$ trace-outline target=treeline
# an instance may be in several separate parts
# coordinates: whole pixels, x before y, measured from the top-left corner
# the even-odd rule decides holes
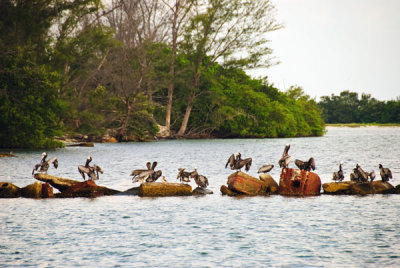
[[[338,96],[333,94],[330,96],[323,96],[318,104],[322,111],[322,116],[326,124],[327,123],[400,123],[400,99],[387,101],[380,101],[374,98],[369,94],[361,94],[361,99],[357,92],[352,92],[348,91],[342,91]]]
[[[98,135],[110,134],[122,141],[154,137],[161,125],[167,137],[286,137],[323,135],[324,125],[317,103],[299,88],[294,87],[282,93],[265,79],[251,79],[242,69],[265,67],[274,64],[268,44],[267,34],[282,27],[274,18],[274,8],[270,1],[260,0],[115,0],[111,1],[91,0],[24,0],[18,1],[2,0],[0,7],[0,147],[53,147],[61,145],[52,138],[67,133],[78,133]]]

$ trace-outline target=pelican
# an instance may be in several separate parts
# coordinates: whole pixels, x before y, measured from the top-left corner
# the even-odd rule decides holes
[[[381,165],[383,164],[379,164],[380,175],[382,180],[382,182],[386,182],[390,180],[391,178],[392,180],[392,173],[390,169],[389,168],[385,168]]]
[[[342,161],[339,165],[339,171],[335,172],[333,172],[333,175],[332,180],[336,181],[336,182],[340,181],[339,182],[344,180],[344,176],[342,167],[343,163]]]
[[[99,178],[99,173],[103,174],[103,171],[100,166],[99,166],[95,164],[94,165],[92,168],[90,165],[91,160],[92,162],[92,158],[90,155],[86,160],[86,162],[84,166],[80,165],[78,166],[78,170],[84,180],[86,180],[85,175],[85,174],[87,175],[89,180],[98,180]]]
[[[209,184],[208,180],[205,176],[201,175],[198,174],[197,169],[194,169],[194,170],[190,176],[193,178],[197,185],[201,188],[206,188]]]
[[[190,177],[193,172],[189,172],[185,171],[185,168],[179,168],[178,170],[179,172],[177,176],[177,180],[178,178],[182,183],[182,181],[187,183],[190,182]]]
[[[161,177],[162,173],[162,171],[160,170],[156,171],[152,170],[153,172],[146,178],[146,182],[154,182],[159,178]]]
[[[373,169],[368,175],[369,179],[370,177],[370,182],[373,182],[376,177],[375,171]]]
[[[288,166],[291,160],[291,156],[287,154],[289,153],[288,152],[290,148],[290,144],[287,144],[284,149],[282,156],[278,162],[279,166],[282,168],[288,168]]]
[[[133,176],[132,179],[133,182],[142,181],[144,182],[147,178],[146,176],[152,173],[148,171],[154,170],[154,169],[157,164],[157,162],[153,162],[153,166],[150,162],[147,162],[146,165],[147,169],[137,169],[132,171],[130,175],[131,176]]]
[[[47,153],[43,151],[42,156],[40,163],[36,164],[33,169],[32,174],[33,175],[35,171],[37,171],[39,168],[39,173],[43,173],[47,174],[47,171],[50,165],[53,164],[54,168],[56,168],[57,170],[58,165],[58,161],[56,157],[52,157],[52,158],[46,161],[47,155]]]
[[[259,168],[258,173],[266,173],[272,170],[274,166],[273,164],[266,164]]]
[[[232,154],[229,158],[226,164],[225,168],[227,168],[228,164],[232,170],[237,170],[238,172],[241,168],[245,167],[245,171],[249,171],[250,168],[252,163],[252,158],[248,158],[244,159],[241,158],[241,154],[238,152],[236,155]]]
[[[358,171],[359,175],[359,180],[362,182],[367,182],[368,180],[368,173],[363,170],[357,163],[356,166],[356,170]]]
[[[315,161],[313,157],[311,157],[308,161],[304,162],[300,160],[296,159],[295,161],[295,165],[301,170],[311,171],[312,170],[310,169],[315,170]]]

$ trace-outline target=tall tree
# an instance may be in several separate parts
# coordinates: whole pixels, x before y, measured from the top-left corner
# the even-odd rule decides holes
[[[198,1],[196,8],[196,13],[188,25],[185,30],[184,39],[182,46],[182,50],[187,56],[191,64],[192,80],[192,87],[189,89],[186,110],[182,120],[181,126],[177,134],[179,136],[184,135],[186,131],[191,111],[196,97],[200,92],[200,79],[203,73],[214,63],[219,60],[233,66],[239,66],[248,68],[259,67],[267,67],[272,63],[270,58],[271,50],[267,45],[269,41],[266,34],[282,27],[274,20],[274,8],[271,2],[267,0],[209,0],[207,1]]]

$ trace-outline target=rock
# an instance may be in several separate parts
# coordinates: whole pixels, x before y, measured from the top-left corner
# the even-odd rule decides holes
[[[229,190],[236,192],[249,195],[256,195],[260,192],[264,185],[262,181],[247,174],[239,171],[232,174],[228,177],[228,182],[227,182]]]
[[[312,172],[303,170],[288,168],[283,168],[281,174],[279,184],[279,188],[278,192],[282,195],[297,196],[302,196],[319,195],[321,188],[321,181],[318,175]]]
[[[50,185],[57,189],[61,192],[67,189],[76,184],[80,183],[80,181],[72,180],[54,176],[48,174],[44,174],[38,173],[34,175],[34,178],[40,181],[50,183]]]
[[[139,187],[134,187],[132,188],[131,188],[125,191],[119,193],[116,195],[133,195],[137,196],[139,193]]]
[[[118,141],[115,137],[111,137],[108,141],[110,143],[118,143]]]
[[[152,197],[173,196],[190,196],[192,193],[192,188],[190,185],[181,183],[169,183],[154,182],[150,183],[144,183],[140,185],[139,190],[139,196],[144,197]]]
[[[16,157],[16,155],[14,155],[12,151],[8,152],[0,152],[0,157]]]
[[[356,195],[380,194],[386,194],[395,193],[395,189],[389,182],[375,181],[371,183],[357,183],[353,184],[351,190],[351,194]]]
[[[213,194],[213,191],[210,190],[206,188],[196,187],[198,188],[196,188],[192,191],[192,195],[202,195]]]
[[[355,182],[349,181],[345,181],[341,182],[337,182],[325,183],[322,185],[323,190],[325,194],[340,195],[346,195],[351,194],[351,189],[353,184],[355,184]]]
[[[39,182],[35,182],[22,188],[21,189],[21,195],[22,197],[33,198],[41,198],[42,196],[42,184]]]
[[[270,174],[266,173],[267,174],[262,174],[259,176],[264,185],[263,189],[266,189],[263,191],[267,194],[277,194],[278,192],[279,187],[277,182],[274,180]]]
[[[232,196],[236,196],[239,194],[229,189],[227,186],[223,185],[222,185],[220,189],[220,190],[223,196],[224,195]]]
[[[54,196],[53,189],[49,183],[47,182],[43,184],[42,185],[42,198],[53,198]]]
[[[119,193],[119,191],[107,188],[102,186],[98,186],[94,181],[90,180],[85,180],[87,181],[80,182],[76,184],[61,192],[58,196],[59,197],[97,197],[107,195],[113,195]]]
[[[396,194],[400,194],[400,184],[395,187],[395,192]]]
[[[94,147],[94,143],[92,142],[78,142],[80,143],[66,144],[66,146],[71,147]]]
[[[13,184],[9,182],[0,182],[0,198],[13,198],[20,197],[21,195],[21,189]]]
[[[159,130],[156,135],[157,138],[162,139],[170,137],[170,130],[168,130],[166,126],[158,125],[157,125],[159,129]]]

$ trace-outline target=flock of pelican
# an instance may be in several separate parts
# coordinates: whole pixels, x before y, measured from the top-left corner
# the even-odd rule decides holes
[[[162,170],[155,170],[158,163],[156,162],[151,163],[147,161],[146,165],[147,169],[136,169],[131,172],[132,180],[133,183],[156,182],[159,178],[163,182],[167,182],[162,174]],[[199,174],[196,168],[191,172],[188,171],[184,168],[179,168],[177,177],[181,182],[190,183],[192,178],[200,188],[206,188],[209,184],[207,177]],[[99,173],[103,174],[103,170],[97,165],[90,166],[92,159],[90,155],[86,160],[85,165],[79,165],[78,170],[84,180],[86,180],[85,174],[88,178],[88,180],[99,180]],[[244,167],[248,172],[252,164],[252,158],[248,158],[242,159],[239,152],[230,156],[225,166],[226,169],[229,166],[231,170],[239,171]],[[371,182],[377,177],[374,171],[368,172],[364,171],[358,163],[356,166],[350,176],[350,180],[359,183]],[[40,173],[46,173],[52,163],[55,169],[58,167],[58,161],[56,157],[53,157],[46,161],[47,153],[43,152],[40,163],[36,164],[32,172],[32,176],[37,171]],[[303,161],[296,159],[294,163],[299,169],[308,171],[315,170],[315,161],[312,156],[308,161]],[[291,157],[289,154],[290,144],[287,144],[284,149],[282,156],[278,161],[279,167],[282,168],[288,168],[291,161]],[[380,175],[383,182],[386,182],[392,179],[392,173],[389,168],[384,168],[381,163],[379,165]],[[341,162],[339,166],[339,170],[333,173],[332,180],[336,182],[340,182],[344,180],[343,163]],[[273,164],[267,164],[262,166],[258,169],[258,173],[266,173],[272,170],[274,166]]]

